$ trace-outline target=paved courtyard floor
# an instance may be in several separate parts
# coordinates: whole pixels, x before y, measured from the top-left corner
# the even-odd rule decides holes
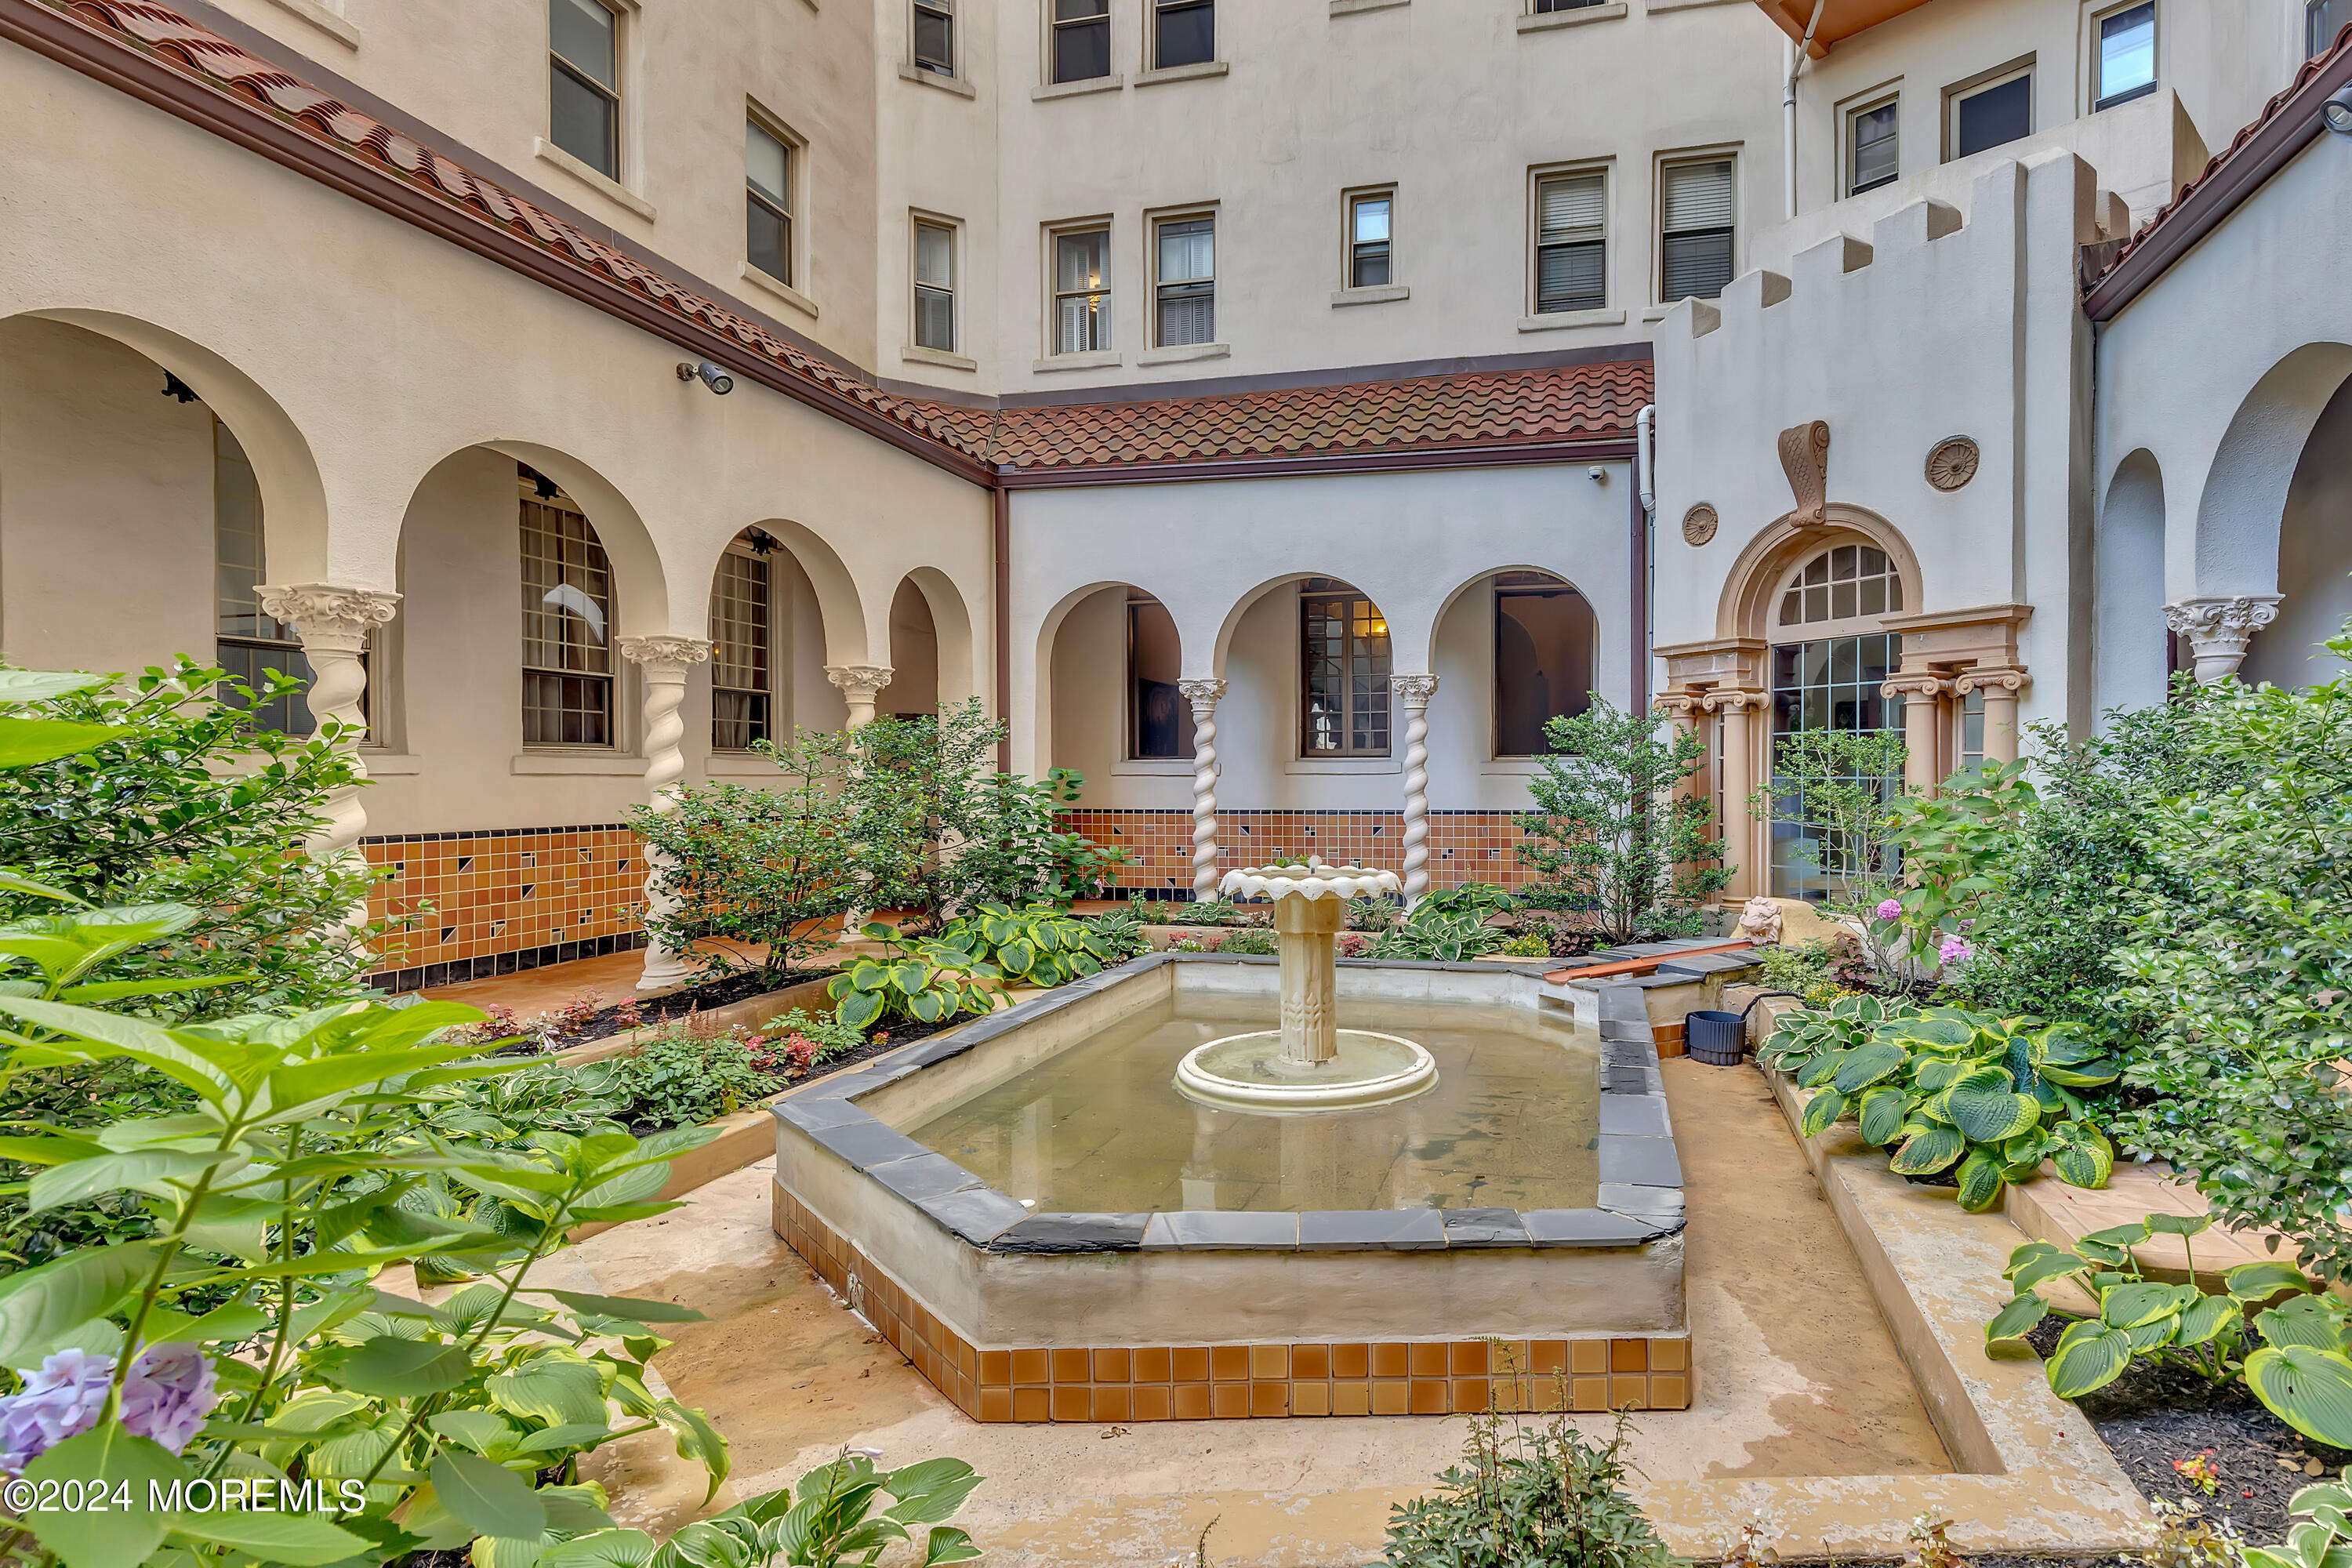
[[[1377,1559],[1390,1504],[1421,1491],[1459,1452],[1461,1422],[1429,1418],[1298,1419],[1096,1426],[979,1426],[953,1408],[813,1277],[768,1228],[772,1158],[703,1187],[682,1211],[604,1232],[562,1258],[609,1292],[686,1301],[712,1321],[683,1326],[659,1363],[677,1397],[706,1407],[734,1444],[733,1497],[787,1483],[846,1444],[883,1448],[886,1466],[946,1454],[971,1460],[987,1479],[961,1520],[1002,1568],[1191,1563],[1193,1540],[1214,1519],[1208,1561],[1230,1568],[1352,1568]],[[1664,1071],[1689,1191],[1687,1304],[1699,1354],[1696,1408],[1639,1416],[1636,1463],[1650,1481],[1943,1472],[1951,1468],[1843,1238],[1756,1072],[1669,1059]],[[692,1516],[703,1489],[658,1440],[637,1438],[608,1454],[601,1475],[623,1520],[661,1531]],[[1738,1521],[1668,1520],[1681,1535]]]

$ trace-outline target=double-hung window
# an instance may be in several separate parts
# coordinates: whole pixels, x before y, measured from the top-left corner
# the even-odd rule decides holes
[[[313,675],[295,626],[278,621],[261,607],[258,588],[266,574],[261,497],[252,465],[227,425],[214,420],[214,471],[216,635],[215,660],[231,680],[257,691],[268,673],[283,672],[308,683]],[[315,729],[314,719],[300,693],[250,703],[247,721],[254,729],[307,736]],[[248,707],[243,696],[224,689],[221,699],[234,706]]]
[[[1152,65],[1157,69],[1209,62],[1214,59],[1214,0],[1147,0],[1152,34]]]
[[[1156,346],[1171,347],[1215,342],[1214,221],[1211,216],[1161,219],[1156,224],[1155,331]]]
[[[619,16],[601,0],[549,0],[551,70],[550,82],[550,142],[609,178],[619,179],[620,85],[618,72]]]
[[[2146,95],[2157,89],[2156,31],[2157,22],[2155,0],[2146,0],[2096,17],[2097,48],[2095,57],[2095,110],[2103,110]]]
[[[786,284],[793,284],[792,147],[756,120],[746,120],[747,259],[752,267]]]
[[[956,349],[955,269],[955,232],[950,226],[917,220],[914,226],[914,340],[917,346],[950,353]]]
[[[1948,93],[1948,143],[1951,159],[1962,158],[2025,137],[2032,131],[2033,73],[2030,63]]]
[[[1665,164],[1662,169],[1661,213],[1662,302],[1668,303],[1686,298],[1716,298],[1734,277],[1735,200],[1735,161],[1727,157]]]
[[[1112,343],[1108,268],[1109,233],[1105,227],[1054,235],[1054,354],[1074,354],[1109,349]]]
[[[1350,197],[1349,205],[1349,251],[1348,287],[1354,289],[1386,287],[1393,281],[1391,247],[1392,192],[1384,191]]]
[[[1601,171],[1542,177],[1536,184],[1535,262],[1535,310],[1538,314],[1602,309],[1606,304],[1606,175]]]
[[[913,63],[919,68],[951,77],[955,75],[953,0],[912,0]]]
[[[771,669],[772,564],[753,545],[731,548],[722,555],[710,607],[713,749],[722,751],[749,751],[756,742],[772,739],[772,684]]]
[[[1897,180],[1900,173],[1898,101],[1892,100],[1852,111],[1848,117],[1848,195],[1857,195]]]
[[[1301,754],[1306,757],[1387,756],[1390,749],[1391,641],[1386,621],[1372,601],[1347,584],[1328,579],[1308,579],[1302,584],[1300,600],[1302,650]]]
[[[611,652],[611,568],[594,528],[552,485],[526,473],[529,490],[520,500],[523,712],[525,745],[612,745],[614,704]]]
[[[1055,84],[1104,78],[1111,75],[1109,0],[1051,0],[1051,79]]]

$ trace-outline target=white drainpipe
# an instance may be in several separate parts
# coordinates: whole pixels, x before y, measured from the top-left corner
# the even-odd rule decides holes
[[[1657,551],[1655,521],[1657,493],[1654,473],[1654,440],[1655,404],[1645,404],[1637,415],[1636,466],[1638,500],[1644,512],[1646,531],[1644,597],[1645,604],[1643,623],[1650,646],[1656,646],[1655,592]],[[1647,669],[1643,669],[1643,689],[1648,689]],[[1650,658],[1644,649],[1645,663]]]
[[[1784,127],[1784,217],[1792,219],[1798,215],[1797,82],[1810,57],[1810,49],[1827,0],[1816,0],[1801,43],[1784,45],[1784,58],[1787,63],[1783,101]]]

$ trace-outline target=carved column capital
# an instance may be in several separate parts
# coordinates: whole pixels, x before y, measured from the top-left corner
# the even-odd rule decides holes
[[[657,677],[666,674],[681,679],[691,666],[708,661],[714,645],[707,639],[665,634],[620,637],[614,646],[624,658],[646,668],[648,675]]]
[[[1392,689],[1408,710],[1425,709],[1439,685],[1439,677],[1433,673],[1392,675],[1390,682]]]
[[[845,693],[853,702],[862,700],[870,702],[877,694],[890,684],[895,673],[893,667],[868,665],[825,666],[825,672],[828,681]]]
[[[1213,708],[1227,693],[1227,682],[1222,679],[1193,678],[1181,679],[1176,683],[1180,692],[1187,700],[1196,715]]]
[[[1953,689],[1953,681],[1931,671],[1898,672],[1882,683],[1881,693],[1884,699],[1902,698],[1932,700],[1948,694]]]
[[[2168,629],[2188,638],[2193,654],[2197,679],[2206,684],[2234,675],[2246,652],[2252,635],[2276,620],[2281,595],[2252,595],[2191,598],[2164,606]]]
[[[1704,694],[1700,705],[1708,712],[1739,713],[1750,708],[1760,709],[1769,704],[1767,693],[1736,690],[1711,690]]]
[[[1691,723],[1705,705],[1705,693],[1697,690],[1677,690],[1661,694],[1655,700],[1654,708],[1677,722]]]
[[[372,631],[395,618],[401,595],[394,592],[322,583],[258,585],[256,591],[265,614],[295,628],[307,651],[361,653]]]
[[[2021,668],[1979,668],[1961,672],[1951,684],[1954,693],[1963,697],[1980,689],[1990,694],[1998,693],[2014,694],[2020,691],[2029,679],[2028,672]]]

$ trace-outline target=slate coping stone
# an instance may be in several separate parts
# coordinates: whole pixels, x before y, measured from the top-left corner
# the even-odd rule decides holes
[[[1107,1252],[1132,1252],[1139,1249],[1150,1215],[1115,1213],[1059,1213],[1033,1215],[988,1243],[991,1252],[1032,1255],[1060,1255]]]
[[[920,1154],[872,1165],[866,1173],[891,1191],[911,1202],[959,1191],[983,1187],[985,1183],[945,1155],[927,1152]]]
[[[1652,1220],[1592,1208],[1530,1210],[1521,1215],[1530,1241],[1538,1247],[1613,1246],[1641,1244],[1669,1233]]]
[[[1518,1211],[1509,1208],[1465,1208],[1443,1211],[1444,1233],[1449,1247],[1525,1247],[1531,1243]]]
[[[1602,1137],[1617,1134],[1659,1139],[1670,1139],[1673,1132],[1664,1096],[1612,1094],[1600,1097],[1599,1129]]]
[[[1601,1182],[1596,1199],[1597,1207],[1612,1212],[1653,1220],[1670,1230],[1680,1230],[1685,1215],[1684,1192],[1679,1187],[1654,1187]]]
[[[1654,1094],[1663,1092],[1663,1085],[1658,1069],[1643,1067],[1612,1066],[1602,1069],[1603,1088],[1605,1094]]]
[[[982,1185],[916,1200],[917,1205],[932,1220],[975,1247],[985,1247],[1001,1234],[1027,1218],[1030,1212],[1018,1202]]]
[[[891,1075],[868,1068],[863,1068],[855,1072],[835,1073],[823,1079],[793,1099],[797,1102],[803,1103],[830,1100],[847,1100],[879,1088],[893,1080]]]
[[[1599,1170],[1601,1182],[1659,1187],[1681,1187],[1683,1178],[1673,1143],[1669,1138],[1655,1136],[1631,1136],[1603,1132],[1598,1139]]]
[[[1301,1234],[1297,1215],[1215,1211],[1178,1211],[1152,1215],[1140,1243],[1145,1250],[1271,1249],[1297,1250]]]
[[[1444,1250],[1448,1244],[1444,1217],[1438,1210],[1424,1208],[1381,1211],[1310,1211],[1299,1214],[1299,1248],[1303,1251],[1391,1250]]]
[[[874,1120],[869,1112],[844,1100],[796,1097],[778,1102],[772,1110],[777,1119],[807,1131],[863,1122]]]
[[[920,1144],[869,1116],[863,1122],[811,1130],[808,1136],[860,1172],[887,1162],[902,1160],[928,1152]]]

